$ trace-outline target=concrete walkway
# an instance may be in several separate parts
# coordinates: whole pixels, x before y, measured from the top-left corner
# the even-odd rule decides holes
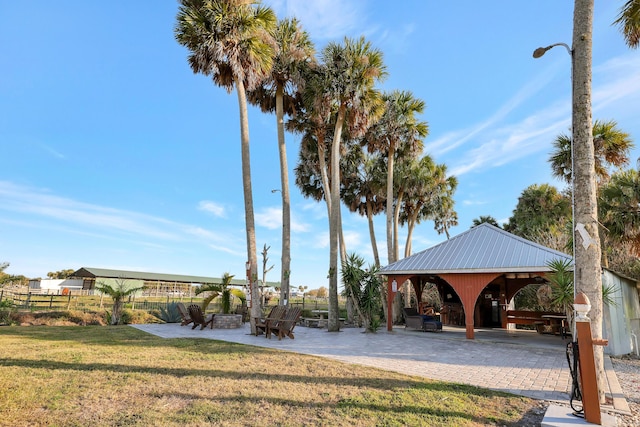
[[[431,379],[472,385],[548,401],[568,404],[571,387],[571,378],[566,357],[566,345],[569,341],[556,336],[538,334],[533,331],[512,331],[484,329],[475,329],[475,340],[466,340],[464,328],[445,327],[442,333],[427,333],[398,327],[391,332],[384,330],[374,333],[363,333],[363,329],[346,328],[336,333],[330,333],[323,329],[296,326],[294,341],[287,338],[280,340],[251,335],[248,323],[239,329],[208,329],[202,330],[176,324],[147,324],[130,326],[164,338],[206,338],[270,348],[323,357]],[[606,393],[620,389],[613,368],[607,369],[610,386]],[[610,368],[611,363],[606,356]]]

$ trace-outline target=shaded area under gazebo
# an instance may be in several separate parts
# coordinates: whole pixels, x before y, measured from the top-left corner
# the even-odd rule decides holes
[[[544,275],[550,271],[548,263],[555,259],[571,260],[570,256],[514,235],[487,223],[483,223],[433,247],[383,267],[379,273],[387,277],[387,330],[392,331],[392,315],[393,299],[404,281],[410,280],[419,302],[426,284],[436,284],[442,300],[441,317],[444,324],[465,325],[467,339],[474,339],[474,326],[507,328],[507,309],[518,291],[529,284],[545,282]]]

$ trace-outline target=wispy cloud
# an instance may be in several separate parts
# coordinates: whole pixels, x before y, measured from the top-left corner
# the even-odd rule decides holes
[[[282,228],[282,208],[269,207],[261,210],[255,214],[256,225],[272,230]],[[310,231],[310,225],[299,220],[298,216],[293,212],[291,212],[291,230],[294,232],[298,232],[302,233]]]
[[[483,205],[487,204],[487,201],[481,200],[483,201],[466,199],[462,201],[462,205],[463,204],[467,206],[472,206]]]
[[[552,78],[551,73],[541,74],[539,78],[526,85],[486,120],[480,123],[471,129],[463,130],[458,130],[450,132],[432,142],[425,143],[425,151],[437,157],[466,144],[482,138],[486,131],[490,132],[495,125],[500,122],[525,101],[547,84]]]
[[[53,148],[49,146],[44,144],[40,144],[39,146],[45,151],[52,155],[54,157],[60,159],[66,159],[66,156]]]
[[[508,115],[549,81],[548,75],[544,75],[532,83],[526,86],[487,120],[468,130],[459,130],[447,134],[427,145],[426,150],[433,155],[444,154],[452,150],[465,147],[451,164],[451,174],[458,176],[478,170],[501,166],[543,150],[548,149],[550,143],[556,136],[570,128],[570,99],[559,100],[515,123],[505,123]],[[594,87],[592,97],[594,115],[615,103],[616,109],[635,109],[640,95],[640,81],[635,73],[628,71],[640,69],[640,59],[623,56],[609,61],[594,69]]]
[[[14,184],[7,181],[0,181],[0,198],[4,201],[0,206],[0,212],[4,211],[8,214],[2,221],[16,221],[9,216],[17,213],[22,225],[64,230],[78,234],[90,235],[107,239],[119,238],[135,243],[158,245],[168,242],[186,241],[193,239],[210,246],[228,248],[229,242],[238,241],[229,235],[208,230],[196,226],[174,222],[166,219],[140,213],[85,203],[51,194],[47,191]]]
[[[298,1],[294,0],[267,0],[263,2],[273,8],[279,17],[296,17],[302,24],[304,29],[315,38],[327,40],[342,39],[344,35],[352,33],[355,26],[363,22],[363,17],[366,13],[365,3],[360,1],[328,0]]]
[[[198,209],[212,214],[217,217],[223,218],[226,217],[225,207],[215,202],[205,200],[200,202],[198,206]]]

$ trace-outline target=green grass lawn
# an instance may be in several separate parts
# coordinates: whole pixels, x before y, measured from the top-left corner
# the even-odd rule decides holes
[[[0,426],[327,426],[520,426],[525,414],[540,406],[540,402],[529,399],[473,387],[432,381],[371,368],[351,365],[316,357],[206,339],[162,339],[127,326],[36,326],[30,327],[9,326],[0,328]]]

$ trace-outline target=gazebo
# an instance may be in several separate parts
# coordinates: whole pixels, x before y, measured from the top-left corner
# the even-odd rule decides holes
[[[483,223],[430,248],[383,267],[379,273],[387,277],[387,330],[392,331],[392,314],[393,300],[400,286],[407,280],[411,282],[419,302],[426,284],[436,284],[442,300],[443,316],[444,323],[465,325],[467,339],[474,339],[474,326],[507,327],[506,311],[518,291],[529,284],[545,282],[544,275],[550,271],[547,263],[557,259],[573,261],[569,255],[546,247],[507,232],[487,223]]]

